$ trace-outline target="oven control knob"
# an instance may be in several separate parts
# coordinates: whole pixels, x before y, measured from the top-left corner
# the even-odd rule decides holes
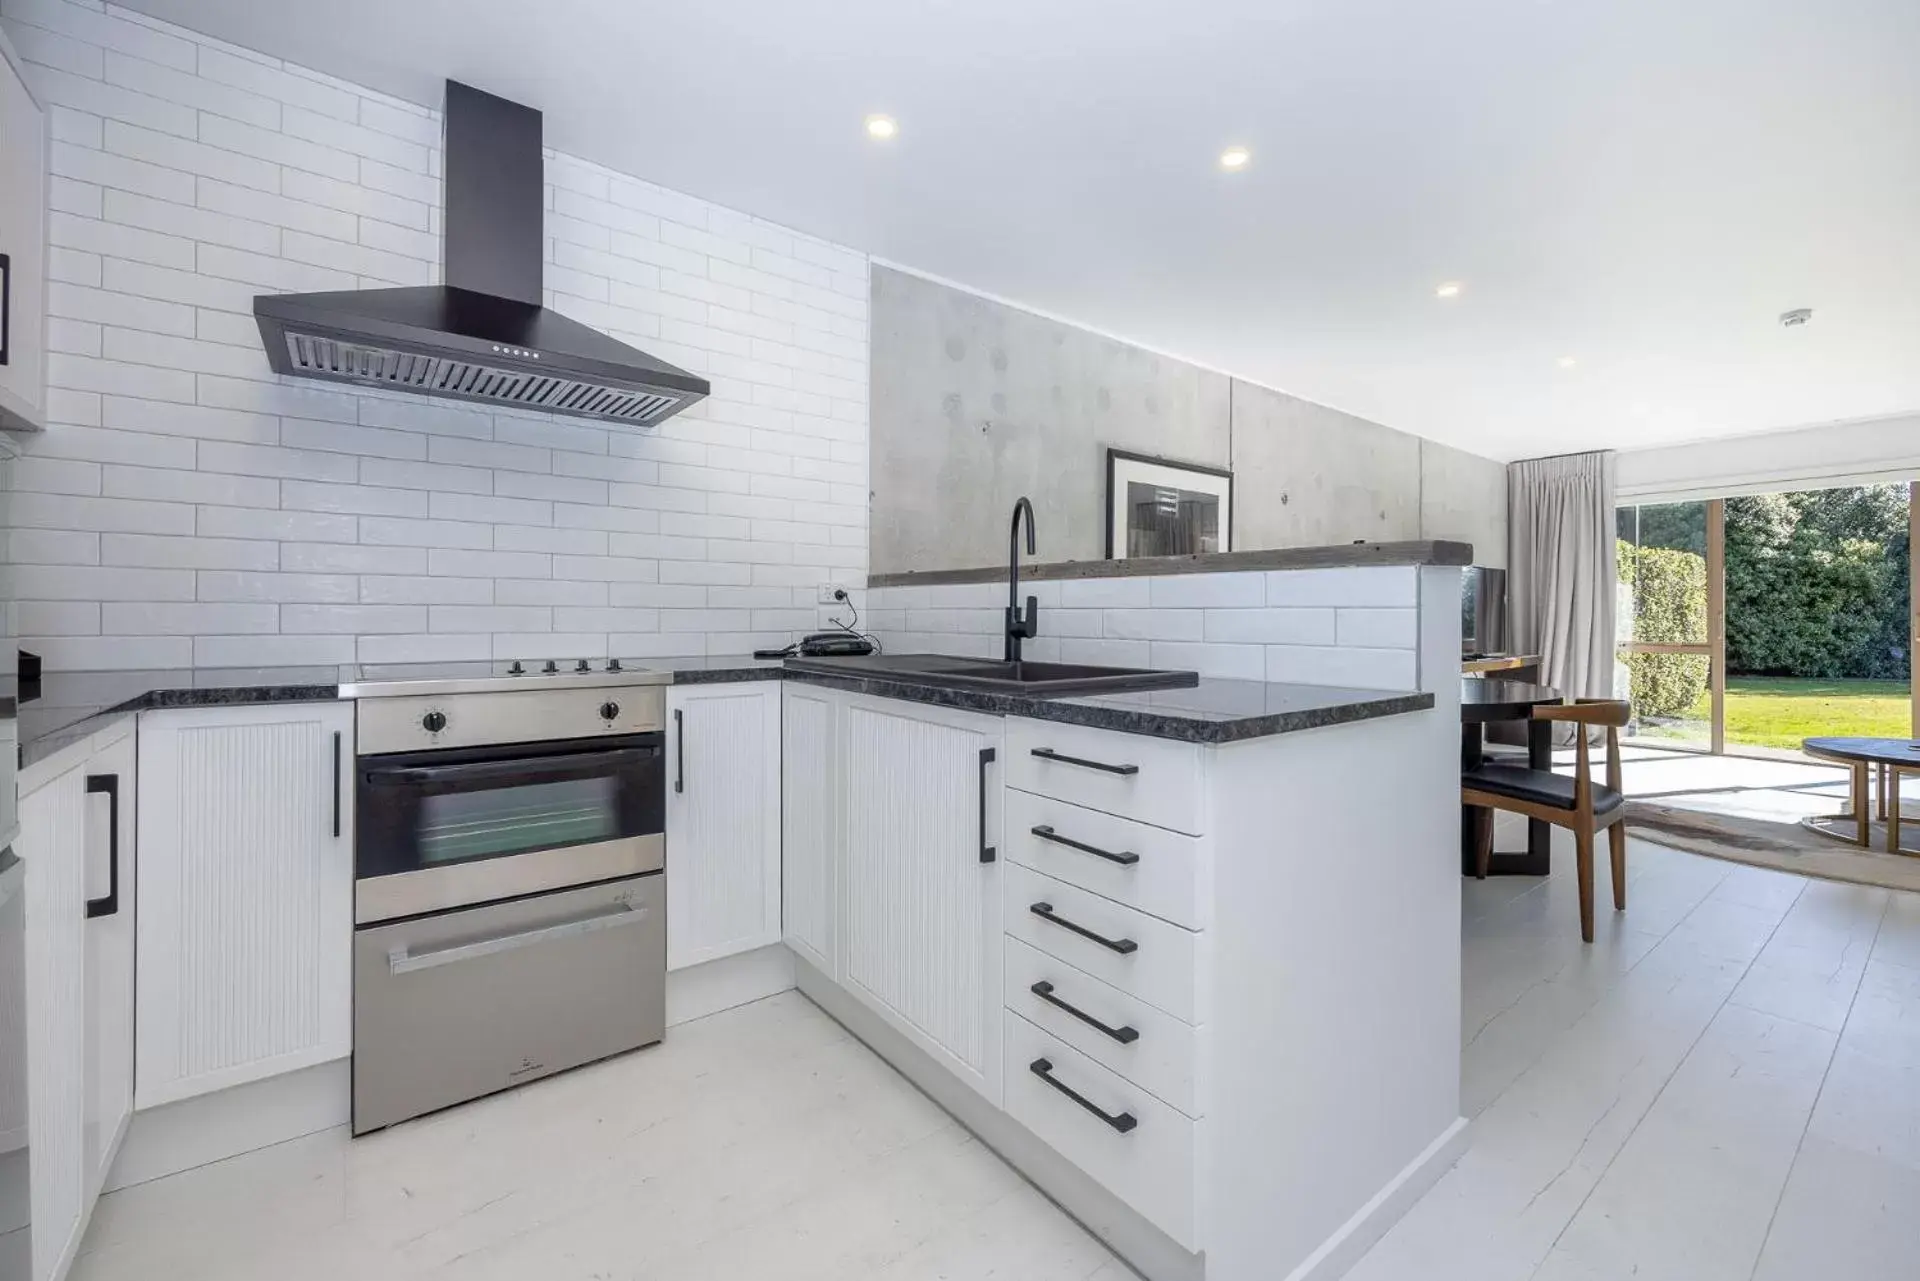
[[[599,713],[602,718],[608,721],[612,721],[618,717],[621,709],[618,703],[609,701],[599,707]]]
[[[437,734],[444,730],[447,723],[447,719],[444,713],[434,709],[424,714],[421,719],[421,727],[429,733]]]

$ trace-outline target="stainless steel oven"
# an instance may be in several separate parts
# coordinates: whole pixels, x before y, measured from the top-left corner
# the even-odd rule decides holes
[[[357,712],[355,1014],[353,1130],[361,1133],[658,1040],[665,1029],[664,695],[635,672],[620,686],[531,687],[501,691],[361,697]]]

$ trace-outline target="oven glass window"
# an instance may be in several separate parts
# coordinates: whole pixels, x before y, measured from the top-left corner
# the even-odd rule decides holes
[[[621,834],[617,779],[603,776],[423,795],[420,799],[419,860],[423,866],[614,839]]]

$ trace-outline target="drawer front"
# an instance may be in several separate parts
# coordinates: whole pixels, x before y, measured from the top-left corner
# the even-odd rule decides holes
[[[1184,833],[1202,834],[1204,805],[1200,749],[1196,744],[1020,718],[1007,719],[1007,781],[1013,787]]]
[[[1202,990],[1206,937],[1013,863],[1005,867],[1005,927],[1006,933],[1190,1024],[1203,1023]]]
[[[1185,1116],[1009,1010],[1006,1016],[1005,1108],[1013,1118],[1191,1252],[1202,1249],[1197,1190],[1199,1122]]]
[[[1014,938],[1007,941],[1005,1006],[1188,1116],[1204,1116],[1203,1056],[1206,1033]]]
[[[1011,860],[1066,882],[1191,929],[1205,928],[1211,893],[1205,838],[1189,836],[1054,799],[1009,789],[1006,795],[1005,845]]]

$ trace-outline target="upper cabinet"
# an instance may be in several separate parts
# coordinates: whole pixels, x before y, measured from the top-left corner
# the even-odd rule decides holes
[[[677,969],[779,942],[781,934],[781,801],[780,682],[678,686],[667,691],[669,788],[666,811],[668,968]]]
[[[0,34],[0,429],[38,431],[44,424],[48,141],[46,115],[25,85],[19,61],[4,36]]]
[[[138,739],[137,995],[135,1104],[145,1108],[346,1057],[352,1049],[353,830],[354,704],[341,702],[167,710],[142,713]]]

